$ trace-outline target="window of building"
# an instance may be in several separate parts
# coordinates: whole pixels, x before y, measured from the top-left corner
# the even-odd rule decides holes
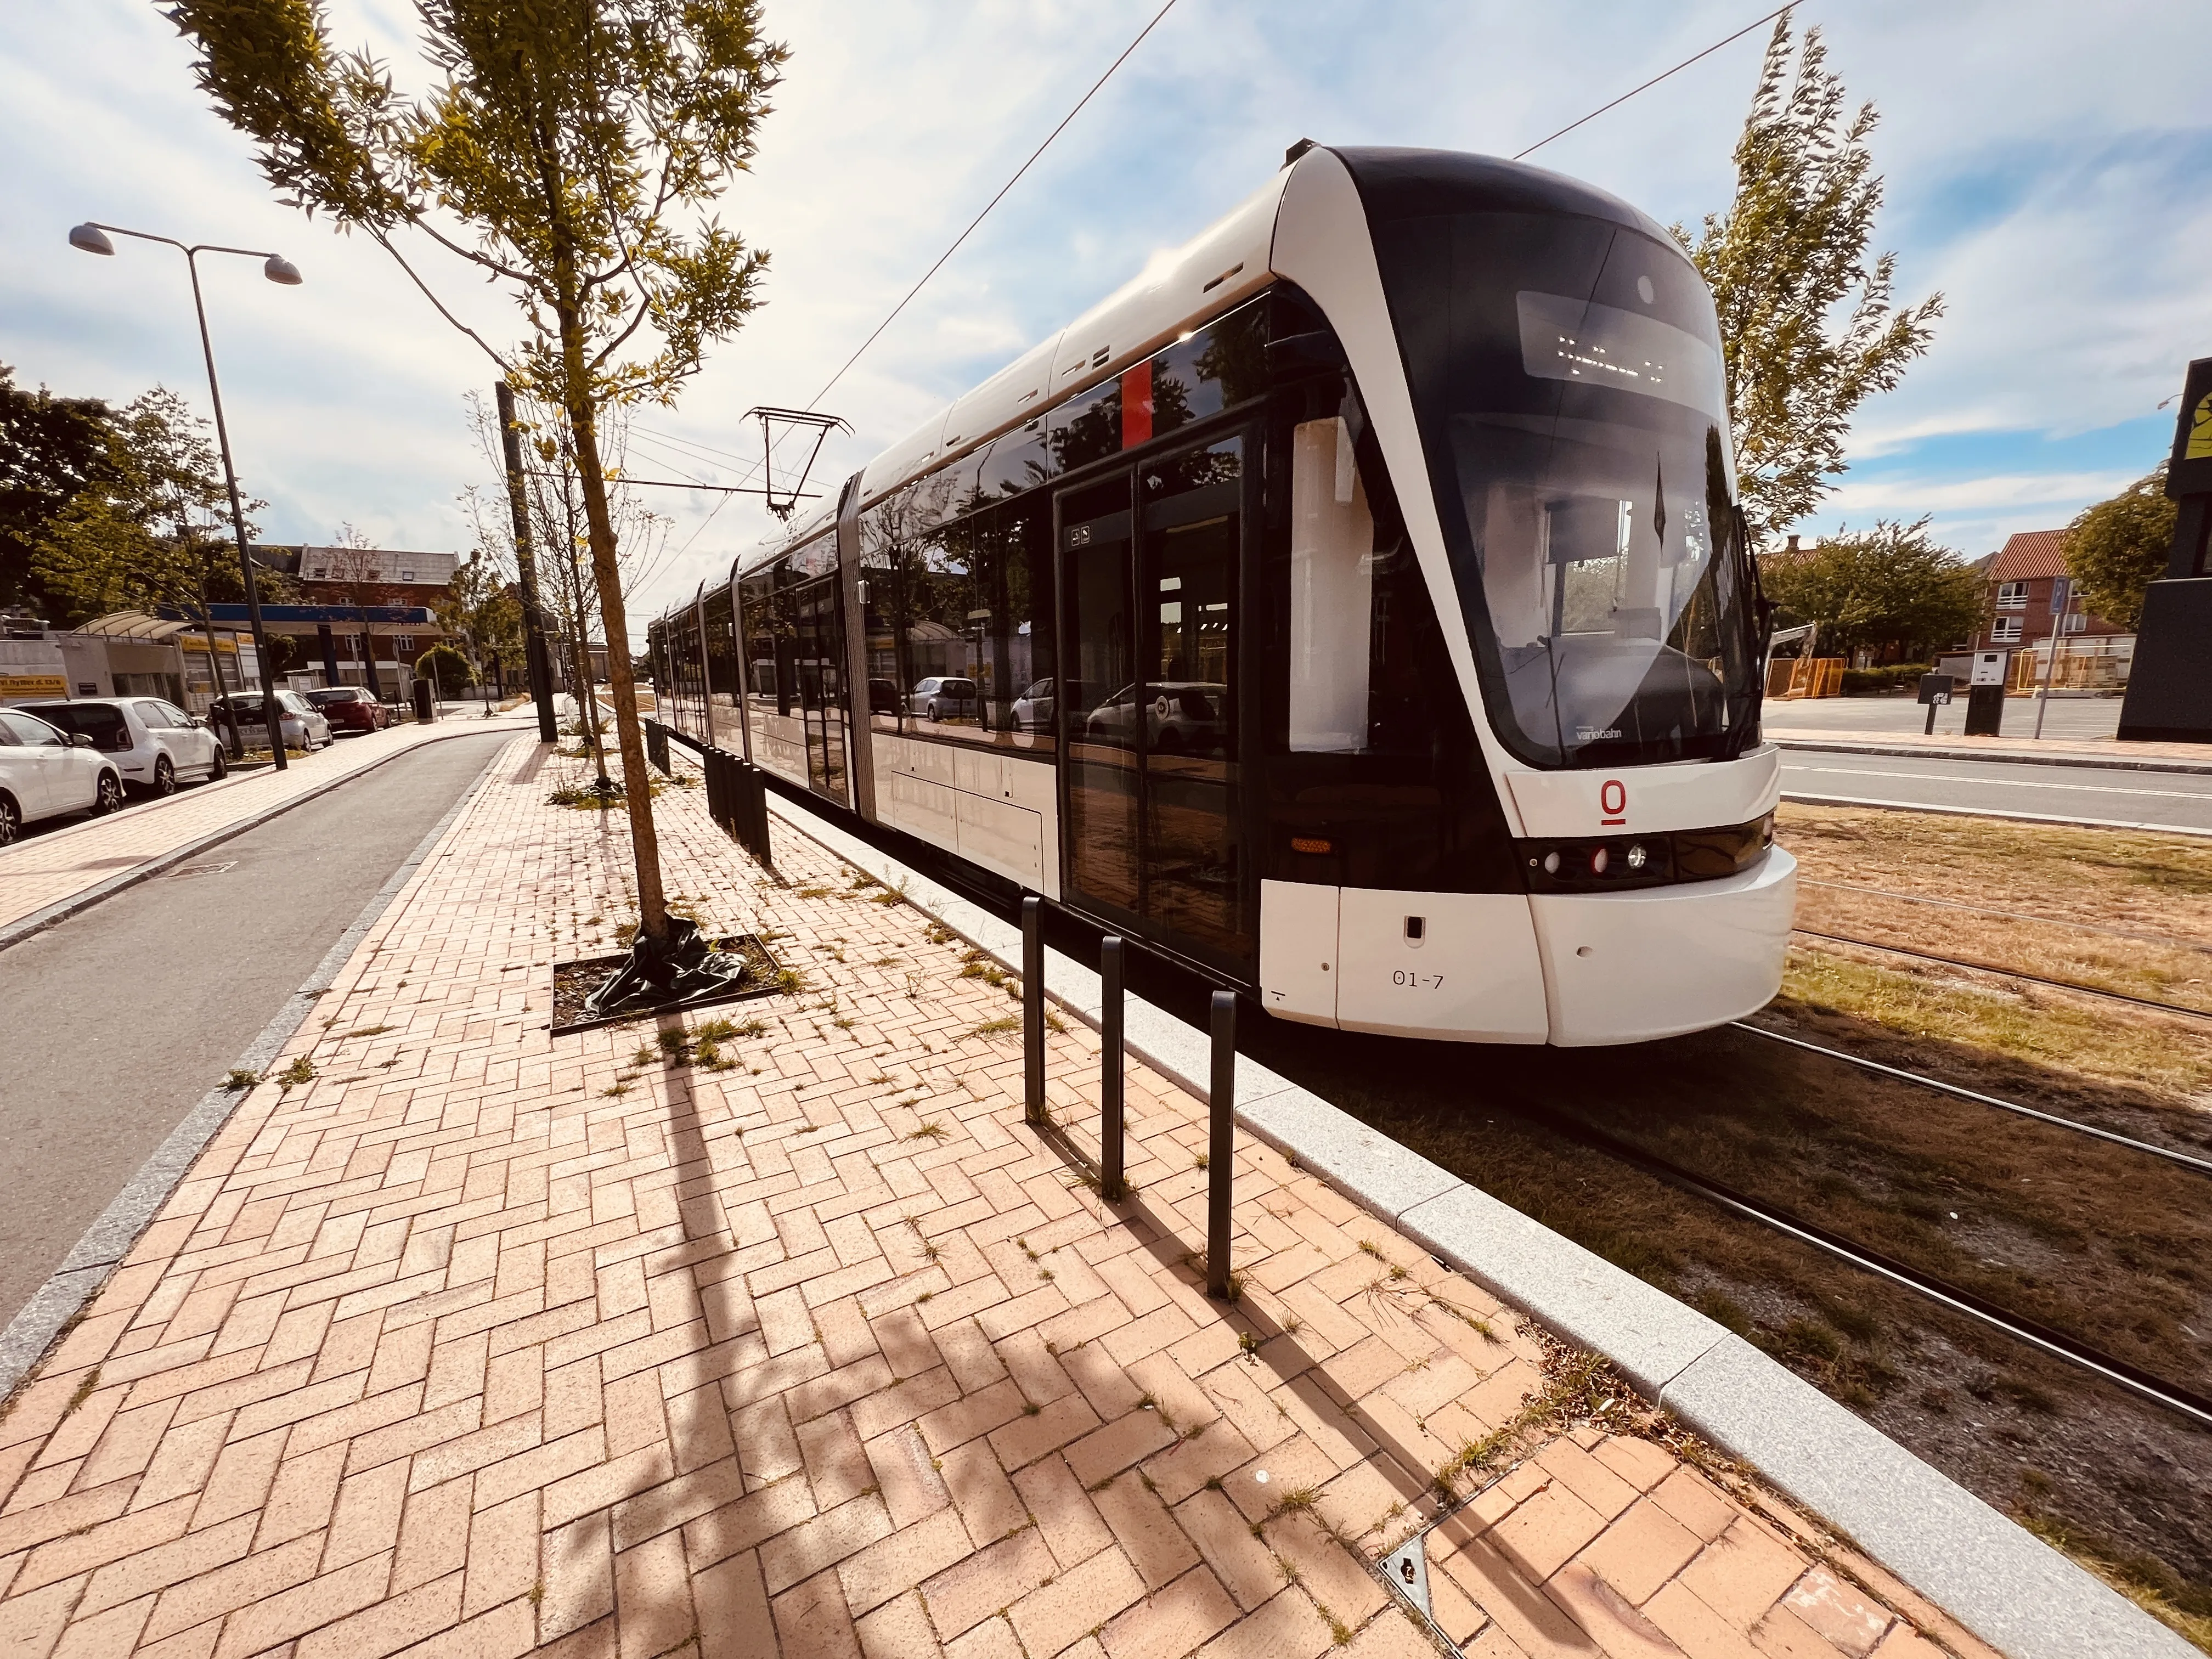
[[[2063,616],[2061,632],[2071,634],[2082,632],[2086,626],[2086,616],[2079,611],[2071,611]]]
[[[2025,609],[2027,603],[2028,583],[2022,580],[2002,582],[1999,587],[1996,607],[2002,610],[2012,610]],[[2017,637],[2016,629],[2014,637]]]
[[[2022,619],[2017,617],[1995,618],[1990,635],[1991,641],[1996,643],[2018,642],[2022,638]]]
[[[400,635],[394,637],[394,650],[402,655],[410,655],[415,653],[416,642],[414,636],[410,635]]]

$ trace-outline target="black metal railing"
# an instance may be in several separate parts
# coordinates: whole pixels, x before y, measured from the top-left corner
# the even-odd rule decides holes
[[[701,752],[709,817],[758,861],[766,866],[772,862],[764,783],[760,770],[735,754],[717,747],[707,747]]]
[[[1231,991],[1212,993],[1208,1148],[1206,1164],[1208,1179],[1206,1269],[1208,1295],[1225,1299],[1231,1296],[1231,1243],[1232,1230],[1237,998]],[[1100,965],[1101,1097],[1099,1183],[1102,1195],[1111,1202],[1127,1199],[1125,1085],[1125,957],[1128,941],[1110,934],[1102,943]],[[1043,900],[1026,896],[1021,906],[1024,1121],[1041,1128],[1050,1122],[1046,1097],[1045,949],[1042,934]]]

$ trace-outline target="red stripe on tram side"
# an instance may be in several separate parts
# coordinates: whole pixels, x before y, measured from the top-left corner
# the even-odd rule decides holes
[[[1147,442],[1153,434],[1154,400],[1152,363],[1149,360],[1124,371],[1121,377],[1121,447],[1125,449]]]

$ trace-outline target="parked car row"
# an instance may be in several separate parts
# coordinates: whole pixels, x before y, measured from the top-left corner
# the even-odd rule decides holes
[[[27,823],[80,812],[107,813],[123,805],[126,793],[159,799],[173,793],[181,782],[222,780],[229,766],[226,746],[234,718],[246,747],[267,746],[267,714],[263,693],[254,692],[219,696],[204,718],[156,696],[94,697],[27,702],[0,708],[0,847],[13,842]],[[391,724],[390,713],[364,690],[340,688],[304,694],[283,689],[274,692],[280,727],[287,746],[310,750],[331,744],[334,727],[370,732]]]
[[[911,692],[902,696],[891,678],[871,678],[868,683],[871,713],[905,714],[936,721],[978,717],[982,699],[979,683],[970,677],[931,676],[918,681]],[[1054,718],[1054,679],[1048,678],[1035,681],[1013,703],[1011,710],[1014,729],[1031,732],[1049,729]]]

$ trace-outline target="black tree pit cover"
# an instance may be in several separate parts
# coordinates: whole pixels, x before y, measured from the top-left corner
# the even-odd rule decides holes
[[[641,932],[633,943],[629,961],[586,999],[586,1013],[592,1020],[685,1004],[733,993],[741,987],[749,970],[741,957],[713,949],[691,920],[670,916],[666,940],[658,943]]]

